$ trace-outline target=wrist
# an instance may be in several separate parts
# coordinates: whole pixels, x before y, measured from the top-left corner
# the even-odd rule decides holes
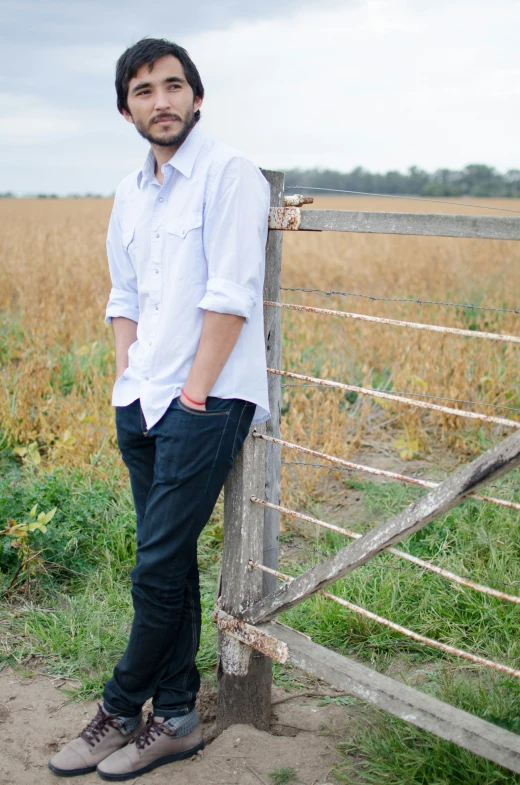
[[[202,396],[197,396],[194,394],[188,394],[184,388],[181,391],[181,395],[192,405],[201,407],[205,407],[206,401],[206,396],[202,400]]]

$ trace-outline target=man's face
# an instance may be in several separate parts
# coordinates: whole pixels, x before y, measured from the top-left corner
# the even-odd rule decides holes
[[[194,98],[193,91],[185,77],[183,68],[179,60],[171,54],[156,61],[150,72],[147,65],[143,65],[129,83],[127,102],[130,111],[123,110],[124,118],[135,125],[139,133],[152,144],[168,147],[179,146],[185,139],[195,124],[194,114],[202,105],[202,98]]]

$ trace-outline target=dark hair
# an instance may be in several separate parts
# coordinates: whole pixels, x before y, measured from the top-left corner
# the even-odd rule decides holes
[[[179,60],[183,68],[185,77],[193,92],[195,97],[204,98],[204,88],[198,70],[185,49],[178,45],[165,39],[143,38],[124,52],[117,61],[115,83],[117,98],[117,106],[120,113],[124,109],[129,112],[127,99],[129,82],[143,65],[148,65],[150,71],[157,60],[165,56],[172,55]],[[197,122],[200,118],[200,111],[197,111],[194,116]]]

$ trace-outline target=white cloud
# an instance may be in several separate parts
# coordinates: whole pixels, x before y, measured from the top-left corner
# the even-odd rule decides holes
[[[73,74],[81,74],[91,78],[103,77],[112,82],[116,63],[121,51],[121,47],[110,45],[94,45],[90,44],[76,45],[65,44],[53,48],[48,55],[49,60],[56,69],[64,69]]]
[[[209,132],[250,154],[261,165],[273,168],[322,166],[348,170],[359,164],[372,170],[404,169],[413,164],[429,169],[445,166],[457,169],[471,162],[486,162],[502,170],[518,166],[517,130],[520,125],[520,54],[516,34],[520,21],[519,0],[495,0],[490,11],[489,0],[361,0],[308,2],[295,14],[288,10],[269,16],[247,21],[247,14],[227,28],[202,29],[194,23],[198,3],[194,0],[187,35],[179,35],[172,17],[159,35],[171,36],[187,48],[199,68],[206,88],[202,123]],[[121,5],[98,5],[105,15],[102,37],[91,38],[92,19],[85,18],[84,33],[74,19],[65,17],[75,37],[59,34],[44,50],[38,74],[14,68],[8,95],[0,96],[3,108],[0,135],[5,187],[17,188],[19,179],[32,184],[27,190],[112,191],[120,178],[145,157],[146,143],[117,115],[113,82],[115,61],[126,45],[130,26],[137,37],[150,33],[130,0],[122,29]],[[11,151],[23,144],[27,151],[17,170],[10,169]],[[44,43],[54,29],[51,15],[41,22]],[[46,169],[29,162],[43,157],[54,164]],[[226,0],[228,20],[235,0]],[[78,148],[88,167],[77,160]],[[74,6],[88,16],[83,3]],[[206,9],[210,0],[198,0]]]
[[[21,96],[4,93],[0,94],[0,100],[3,110],[0,120],[0,142],[4,144],[17,145],[33,144],[48,139],[58,139],[76,134],[81,130],[80,123],[74,118],[73,114],[52,105],[40,96],[28,95]]]
[[[216,134],[251,153],[257,161],[272,167],[317,165],[348,169],[359,164],[371,169],[404,168],[414,164],[430,168],[444,166],[459,167],[478,159],[506,169],[517,162],[517,146],[509,129],[519,128],[520,105],[509,99],[518,91],[519,50],[513,38],[504,37],[504,26],[511,28],[520,21],[520,6],[506,0],[497,0],[490,15],[487,0],[439,0],[435,5],[407,0],[378,1],[334,9],[305,10],[283,24],[266,20],[252,24],[241,23],[226,31],[205,33],[189,40],[189,47],[205,78],[207,97],[204,110],[207,123]]]

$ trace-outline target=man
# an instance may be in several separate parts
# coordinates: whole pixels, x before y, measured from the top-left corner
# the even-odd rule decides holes
[[[269,418],[263,325],[262,295],[269,200],[269,185],[255,166],[233,150],[205,136],[198,125],[204,92],[198,71],[184,49],[163,39],[143,39],[124,52],[116,66],[116,90],[119,111],[152,146],[142,169],[123,180],[117,190],[108,232],[107,248],[112,284],[106,318],[113,325],[116,359],[116,381],[113,393],[119,446],[130,477],[137,518],[137,563],[131,573],[134,616],[127,649],[107,684],[97,714],[80,735],[50,760],[49,766],[57,775],[70,776],[95,770],[107,780],[127,780],[165,763],[193,755],[204,746],[194,702],[201,682],[195,664],[200,635],[201,615],[196,541],[211,514],[227,474],[252,424]],[[153,698],[153,712],[144,725],[140,710],[147,699]]]

